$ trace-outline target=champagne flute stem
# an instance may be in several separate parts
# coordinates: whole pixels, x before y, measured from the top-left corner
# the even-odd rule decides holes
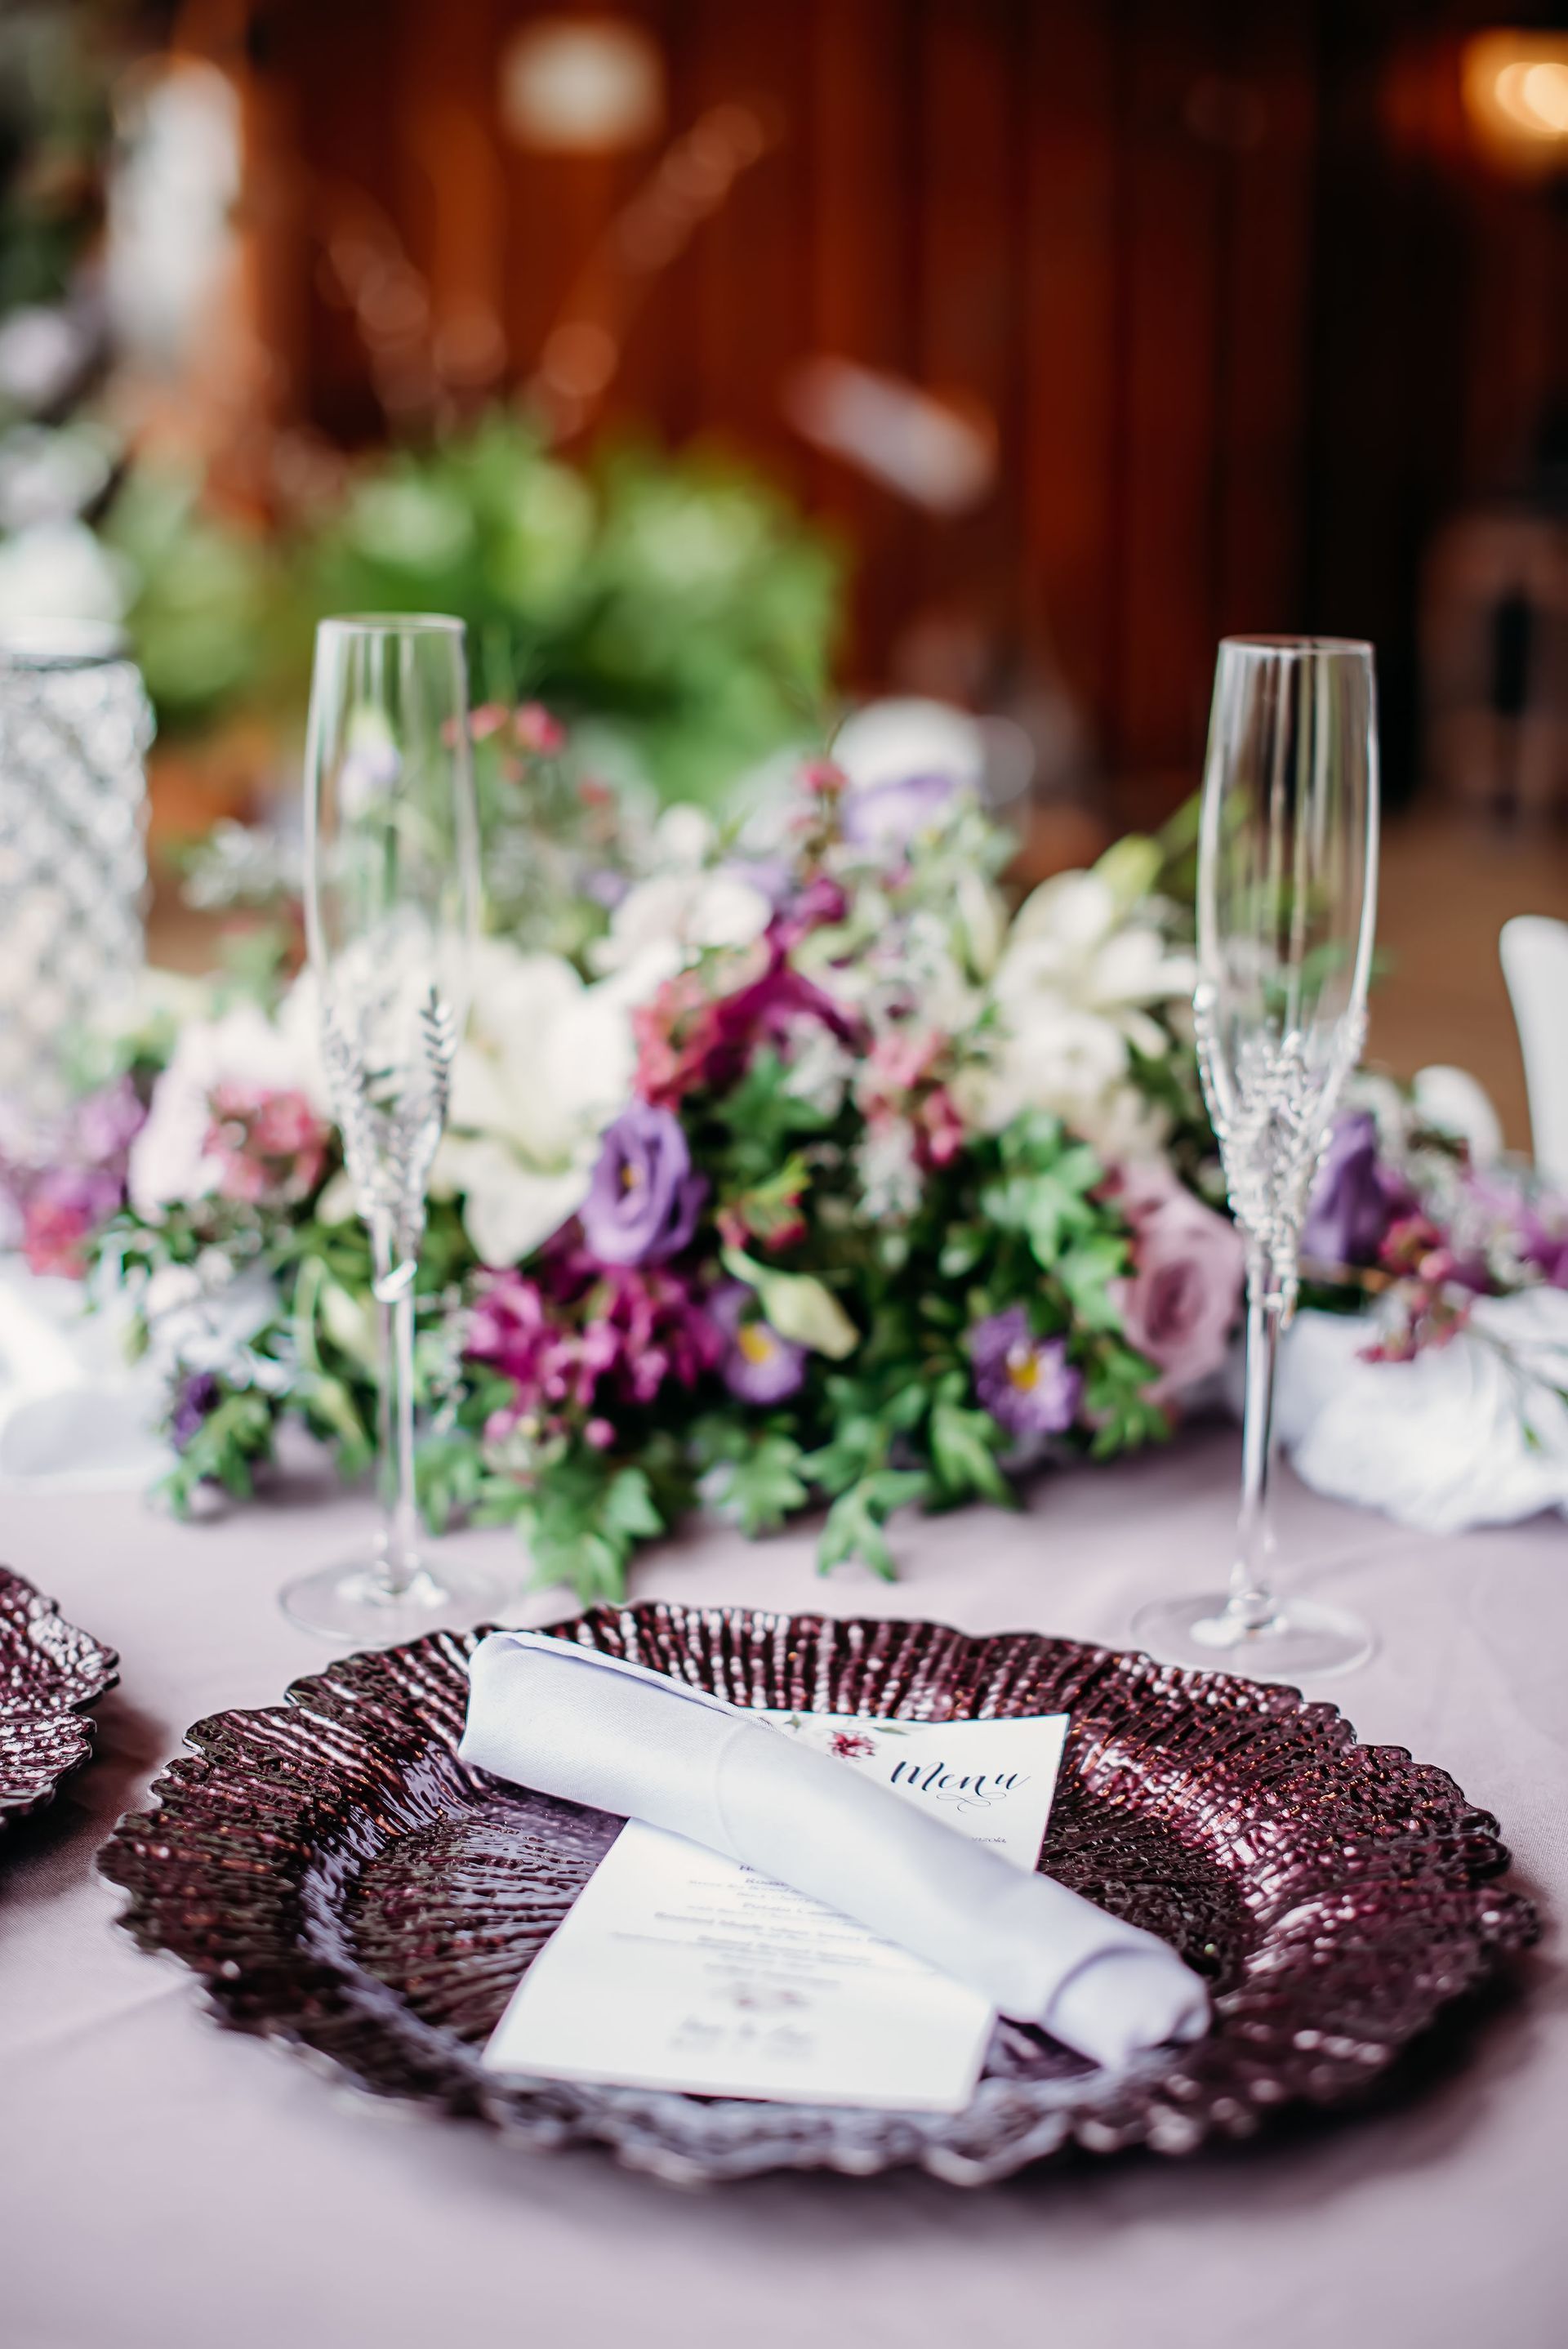
[[[1262,1629],[1274,1613],[1274,1602],[1265,1580],[1269,1564],[1271,1482],[1274,1454],[1274,1402],[1279,1335],[1286,1300],[1285,1294],[1256,1263],[1249,1274],[1242,1503],[1226,1612],[1251,1630]]]
[[[383,1224],[372,1235],[380,1347],[377,1475],[384,1520],[380,1547],[384,1596],[394,1599],[406,1594],[419,1569],[414,1462],[414,1266],[394,1263],[390,1231]]]

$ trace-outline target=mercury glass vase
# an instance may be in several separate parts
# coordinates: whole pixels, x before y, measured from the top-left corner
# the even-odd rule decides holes
[[[12,1122],[43,1125],[66,1098],[66,1056],[73,1031],[126,996],[144,959],[146,756],[154,729],[141,678],[114,630],[85,624],[36,623],[0,629],[0,1098]]]

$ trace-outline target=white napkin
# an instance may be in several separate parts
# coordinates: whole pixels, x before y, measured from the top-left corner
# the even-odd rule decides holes
[[[897,1795],[725,1702],[631,1663],[537,1633],[501,1631],[483,1640],[471,1660],[469,1713],[459,1756],[469,1764],[561,1798],[675,1831],[819,1899],[982,1992],[1002,2013],[1035,2024],[1098,2064],[1119,2067],[1142,2050],[1202,2034],[1210,2011],[1202,1982],[1157,1938],[1116,1920],[1045,1876],[1022,1871]]]

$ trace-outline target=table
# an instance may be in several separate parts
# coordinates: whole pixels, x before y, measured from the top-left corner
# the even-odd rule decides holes
[[[900,2175],[863,2182],[801,2175],[686,2193],[623,2172],[592,2150],[549,2158],[502,2147],[480,2131],[367,2104],[281,2051],[214,2027],[181,1968],[139,1953],[111,1925],[119,1899],[92,1874],[93,1851],[203,1713],[270,1701],[329,1651],[283,1619],[273,1592],[287,1572],[351,1549],[367,1506],[299,1477],[220,1524],[172,1526],[129,1497],[7,1497],[0,1550],[122,1657],[122,1688],[101,1706],[98,1759],[0,1854],[0,2334],[11,2349],[357,2349],[357,2344],[783,2349],[1059,2341],[1073,2349],[1379,2346],[1383,2349],[1558,2349],[1568,2337],[1568,2235],[1561,2208],[1568,2116],[1568,2017],[1553,1918],[1568,1892],[1568,1532],[1558,1520],[1439,1542],[1320,1499],[1281,1475],[1281,1551],[1290,1586],[1362,1609],[1384,1636],[1372,1666],[1323,1692],[1341,1697],[1362,1735],[1441,1763],[1504,1824],[1522,1883],[1547,1909],[1547,1939],[1522,1971],[1527,1994],[1480,2029],[1472,2055],[1412,2102],[1266,2144],[1169,2164],[1150,2156],[1037,2173],[975,2194]],[[712,1526],[651,1555],[635,1572],[634,1596],[936,1617],[980,1632],[1023,1627],[1118,1641],[1138,1599],[1202,1585],[1224,1553],[1237,1463],[1233,1431],[1191,1430],[1170,1453],[1055,1476],[1026,1516],[982,1509],[901,1527],[903,1578],[890,1590],[856,1569],[819,1582],[806,1530],[753,1547]],[[509,1535],[470,1533],[456,1546],[501,1556]],[[535,1595],[511,1611],[537,1622],[567,1610]]]

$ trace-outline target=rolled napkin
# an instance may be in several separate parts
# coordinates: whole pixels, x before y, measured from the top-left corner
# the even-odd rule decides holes
[[[471,1659],[469,1710],[459,1758],[493,1775],[580,1805],[650,1823],[704,1845],[821,1901],[981,1992],[1001,2013],[1037,2026],[1097,2064],[1119,2068],[1141,2051],[1202,2034],[1210,2013],[1204,1986],[1161,1940],[1106,1913],[1046,1876],[1020,1869],[903,1798],[720,1699],[618,1658],[540,1633],[499,1631],[483,1640]]]

